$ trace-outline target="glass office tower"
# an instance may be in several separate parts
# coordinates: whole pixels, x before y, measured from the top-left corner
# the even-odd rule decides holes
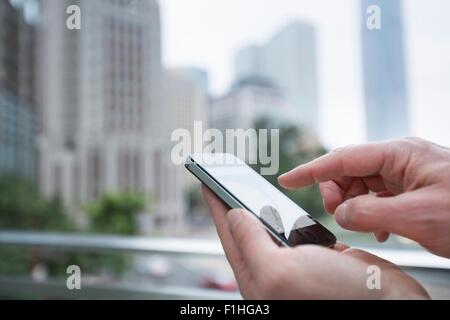
[[[368,140],[377,141],[408,136],[409,130],[408,92],[405,57],[405,46],[403,20],[402,3],[398,0],[361,0],[361,15],[363,67],[367,132]],[[366,10],[373,5],[379,6],[381,15],[381,29],[370,30],[367,26],[367,20],[370,15]]]

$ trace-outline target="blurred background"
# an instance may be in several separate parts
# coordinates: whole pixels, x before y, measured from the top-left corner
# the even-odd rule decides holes
[[[342,145],[416,135],[450,147],[450,3],[445,0],[343,0],[338,2],[329,0],[226,0],[0,0],[0,298],[239,298],[236,283],[223,255],[215,230],[200,194],[200,185],[183,168],[171,162],[172,132],[179,127],[193,132],[195,121],[202,121],[203,129],[275,128],[280,130],[280,174]],[[282,191],[335,232],[340,241],[368,249],[399,264],[421,280],[435,298],[450,298],[449,261],[429,255],[411,241],[393,235],[385,245],[376,244],[373,235],[345,232],[325,213],[317,186],[295,192]],[[69,290],[66,286],[68,265],[78,265],[82,273],[82,290]],[[380,7],[381,30],[371,30],[366,26],[371,4]],[[66,11],[71,4],[80,7],[80,29],[70,29],[67,23],[73,12]],[[275,186],[277,176],[266,176]]]

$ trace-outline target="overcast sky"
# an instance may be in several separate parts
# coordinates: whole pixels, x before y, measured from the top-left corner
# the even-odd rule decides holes
[[[329,147],[364,142],[365,136],[360,48],[359,17],[359,0],[190,0],[160,0],[162,11],[163,45],[163,59],[166,66],[198,65],[209,71],[211,88],[216,95],[226,91],[233,77],[233,58],[238,48],[253,43],[264,42],[275,32],[292,19],[308,20],[317,27],[319,39],[319,49],[321,108],[322,140]],[[450,0],[409,0],[404,2],[408,66],[413,134],[450,146],[450,18]]]

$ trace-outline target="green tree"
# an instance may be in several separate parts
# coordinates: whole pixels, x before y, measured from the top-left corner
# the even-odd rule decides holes
[[[30,182],[14,176],[4,176],[0,178],[0,230],[56,231],[69,231],[73,230],[72,224],[58,199],[54,199],[48,200],[41,197],[36,186]],[[37,248],[27,250],[23,248],[19,248],[6,246],[0,246],[0,274],[26,274],[37,264],[45,261],[52,273],[57,265],[60,265],[60,257],[47,255]]]
[[[123,192],[125,193],[107,194],[104,195],[94,202],[87,205],[86,209],[89,215],[91,223],[90,231],[96,233],[103,233],[127,235],[133,235],[137,233],[136,220],[136,215],[146,208],[146,202],[144,197],[131,192]]]
[[[20,178],[9,176],[0,178],[0,229],[11,229],[32,230],[37,231],[41,230],[68,231],[72,229],[72,225],[64,211],[63,207],[58,199],[54,199],[48,200],[41,197],[36,186]]]
[[[208,209],[204,201],[201,189],[196,183],[195,185],[190,187],[186,189],[184,194],[187,207],[186,215],[190,222],[196,224],[210,225],[212,223]]]
[[[279,175],[288,171],[303,163],[305,163],[326,153],[326,149],[318,143],[314,136],[309,135],[299,127],[287,124],[276,125],[268,119],[262,118],[255,122],[255,129],[279,129],[280,136],[279,153],[279,173],[275,175],[265,176],[268,181],[280,190],[314,217],[318,217],[324,214],[323,203],[318,186],[314,186],[295,191],[283,189],[278,183],[277,179]],[[259,171],[261,165],[258,161],[258,164],[254,165],[254,169]],[[268,138],[268,150],[271,150],[271,142]]]
[[[90,219],[90,227],[88,231],[91,233],[104,234],[133,235],[137,234],[136,215],[146,208],[146,202],[144,197],[138,194],[131,192],[121,192],[119,193],[111,193],[105,194],[95,201],[86,205],[86,210]],[[104,272],[111,273],[117,277],[121,275],[125,269],[129,266],[130,260],[122,255],[114,254],[90,254],[86,256],[75,256],[76,260],[83,269],[93,273]]]

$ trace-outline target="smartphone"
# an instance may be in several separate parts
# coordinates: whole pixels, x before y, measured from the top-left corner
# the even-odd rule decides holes
[[[231,208],[241,208],[246,210],[257,217],[279,244],[292,247],[304,244],[313,244],[331,247],[336,243],[336,237],[316,220],[305,211],[260,175],[243,161],[231,154],[217,153],[206,153],[202,154],[194,154],[188,157],[185,163],[186,168]]]

